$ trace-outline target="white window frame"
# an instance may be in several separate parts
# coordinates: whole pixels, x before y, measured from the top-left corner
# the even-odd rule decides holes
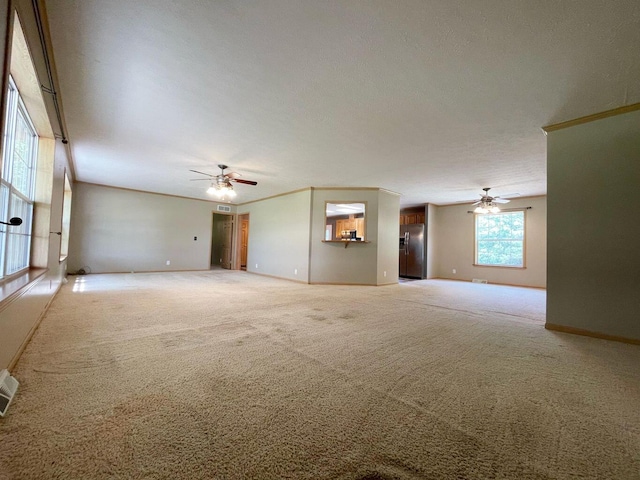
[[[12,78],[10,76],[7,97],[7,107],[5,119],[4,143],[2,165],[0,172],[0,216],[4,222],[15,216],[22,218],[23,222],[21,226],[14,226],[0,225],[0,280],[16,275],[28,269],[31,262],[31,244],[36,182],[38,139],[37,132]],[[14,172],[17,119],[19,115],[23,118],[31,138],[26,156],[27,168],[30,172],[26,192],[19,191],[15,186]],[[22,204],[22,211],[16,212],[14,201]]]
[[[516,211],[502,212],[496,213],[478,214],[474,215],[474,245],[475,249],[474,262],[474,266],[509,268],[526,268],[526,214],[525,210],[518,210]],[[479,257],[481,248],[479,246],[480,241],[504,242],[513,243],[511,242],[521,243],[522,255],[520,264],[504,263],[482,263]],[[484,226],[479,223],[489,219],[507,216],[515,217],[516,215],[521,216],[523,224],[522,237],[502,238],[497,237],[491,238],[480,238],[479,229]]]

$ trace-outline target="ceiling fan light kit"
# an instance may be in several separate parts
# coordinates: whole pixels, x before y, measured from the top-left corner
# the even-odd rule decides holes
[[[222,199],[226,198],[233,199],[237,195],[231,182],[240,183],[250,185],[257,185],[258,182],[238,179],[241,175],[235,172],[224,173],[224,170],[229,167],[223,164],[219,164],[218,166],[221,170],[220,175],[214,175],[194,170],[190,170],[190,171],[210,178],[206,179],[191,179],[194,180],[210,180],[211,182],[210,186],[206,191],[207,194],[216,196],[217,198]]]
[[[481,194],[481,199],[471,205],[476,207],[473,212],[477,214],[484,214],[491,213],[495,214],[501,211],[497,204],[500,203],[509,203],[510,200],[500,198],[499,196],[493,197],[488,194],[490,188],[488,187],[483,189],[485,193]]]
[[[221,199],[225,197],[233,198],[237,195],[231,184],[216,184],[212,183],[205,193],[213,195]]]
[[[482,214],[491,213],[498,213],[500,212],[500,208],[496,205],[491,203],[484,203],[474,208],[474,213]]]

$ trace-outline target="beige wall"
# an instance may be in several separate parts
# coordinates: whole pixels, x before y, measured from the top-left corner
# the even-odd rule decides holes
[[[377,275],[378,221],[378,189],[313,189],[313,212],[310,243],[311,241],[310,283],[356,284],[376,285],[378,280]],[[325,231],[325,206],[326,202],[366,203],[365,218],[366,231],[365,238],[370,243],[354,242],[345,249],[344,242],[335,243],[323,242]]]
[[[53,185],[54,153],[57,144],[53,138],[39,138],[38,145],[38,155],[36,177],[36,189],[32,230],[31,251],[31,267],[47,268],[48,262],[48,257],[51,243],[55,243],[55,239],[51,238],[51,216]]]
[[[247,271],[306,283],[381,284],[397,282],[397,243],[399,196],[375,189],[349,190],[319,190],[309,189],[233,207],[233,213],[249,214],[249,231]],[[208,269],[211,256],[212,220],[215,203],[76,182],[73,197],[69,268],[72,273],[82,268],[93,273],[143,271],[198,270]],[[367,201],[367,237],[371,242],[344,249],[344,244],[325,244],[321,242],[324,234],[324,200]],[[383,220],[384,228],[379,230],[379,217]]]
[[[399,267],[399,211],[400,195],[382,190],[378,190],[378,221],[377,244],[377,284],[381,285],[393,283],[398,283]]]
[[[635,339],[640,339],[640,192],[640,110],[554,131],[549,133],[547,142],[548,196],[548,258],[547,323],[593,332]]]
[[[516,208],[533,207],[526,211],[526,244],[525,256],[526,268],[522,269],[494,267],[474,267],[474,232],[475,228],[474,215],[467,213],[471,208],[469,204],[440,206],[429,211],[429,235],[433,248],[431,253],[428,252],[428,258],[432,260],[433,268],[430,273],[434,277],[460,280],[485,279],[491,283],[541,287],[546,287],[546,197],[515,198],[503,208]],[[456,268],[456,275],[451,271]]]
[[[238,214],[249,214],[249,229],[247,271],[272,276],[305,282],[309,281],[309,245],[311,194],[311,188],[300,191],[238,206]]]
[[[282,278],[311,283],[361,284],[374,285],[397,282],[397,242],[399,199],[397,195],[374,188],[366,189],[336,189],[310,188],[304,190],[238,206],[238,214],[248,213],[250,217],[247,271]],[[346,249],[343,243],[323,243],[325,228],[325,205],[326,201],[366,202],[366,237],[369,243],[350,244]]]
[[[210,269],[210,259],[213,215],[217,204],[213,202],[141,192],[76,182],[73,192],[69,265],[69,273],[87,267],[93,273],[152,271],[205,270]]]
[[[427,204],[425,207],[425,225],[426,243],[425,262],[426,260],[425,276],[427,279],[436,277],[436,255],[437,247],[435,231],[436,206],[432,204]]]

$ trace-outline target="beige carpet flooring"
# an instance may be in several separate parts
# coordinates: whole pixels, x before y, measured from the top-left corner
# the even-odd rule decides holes
[[[309,286],[239,272],[219,271],[183,273],[69,276],[13,373],[22,384],[6,418],[0,420],[0,479],[358,479],[640,479],[640,347],[543,330],[545,295],[543,290],[432,280],[382,287]]]

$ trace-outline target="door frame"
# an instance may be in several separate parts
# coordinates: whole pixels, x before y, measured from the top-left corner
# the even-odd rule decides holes
[[[249,250],[250,228],[250,215],[248,211],[243,213],[237,213],[235,218],[236,226],[235,224],[234,246],[233,257],[234,259],[233,264],[234,270],[241,270],[241,238],[242,220],[246,218],[248,222],[249,226],[248,228],[249,232],[247,239],[247,251]]]
[[[213,230],[215,215],[219,215],[229,217],[231,217],[232,226],[231,231],[231,251],[230,255],[231,259],[230,266],[229,270],[234,270],[239,269],[239,266],[236,267],[236,263],[235,261],[236,255],[235,248],[236,250],[237,228],[237,215],[232,213],[220,212],[212,209],[210,230],[211,236],[209,254],[209,267],[210,269],[212,264],[211,261],[214,247]]]

